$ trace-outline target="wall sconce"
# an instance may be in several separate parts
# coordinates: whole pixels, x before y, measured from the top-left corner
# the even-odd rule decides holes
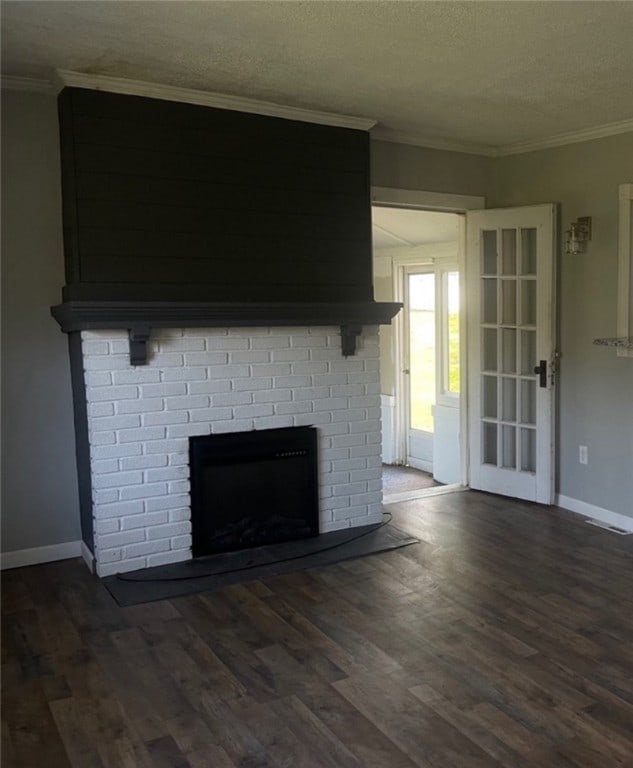
[[[570,224],[570,228],[566,233],[566,254],[573,255],[577,255],[585,252],[587,242],[591,239],[591,235],[592,221],[591,217],[579,217],[577,221]]]

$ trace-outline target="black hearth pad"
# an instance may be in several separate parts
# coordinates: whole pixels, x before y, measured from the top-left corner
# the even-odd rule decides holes
[[[366,526],[323,534],[313,538],[275,544],[237,552],[214,555],[180,563],[150,568],[103,578],[103,583],[119,605],[123,607],[204,592],[211,592],[234,584],[263,579],[300,570],[317,567],[402,547],[420,541],[391,524]]]

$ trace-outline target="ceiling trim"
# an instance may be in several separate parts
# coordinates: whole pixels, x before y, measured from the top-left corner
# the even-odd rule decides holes
[[[53,87],[49,81],[25,77],[18,76],[2,75],[1,80],[1,88],[6,90],[27,91],[45,93],[53,93]]]
[[[628,119],[568,133],[559,134],[541,139],[500,146],[494,150],[494,156],[505,156],[515,154],[519,154],[602,138],[633,131],[633,119]]]
[[[392,143],[403,144],[432,149],[487,156],[494,156],[497,150],[494,146],[436,138],[431,138],[412,133],[391,130],[381,126],[377,126],[371,130],[371,139]]]
[[[377,123],[373,119],[312,110],[230,95],[136,80],[57,69],[56,74],[60,88],[64,86],[106,91],[123,94],[140,96],[262,115],[311,123],[368,131]]]

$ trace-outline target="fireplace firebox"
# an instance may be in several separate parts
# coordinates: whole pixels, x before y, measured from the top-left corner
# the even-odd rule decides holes
[[[242,549],[319,535],[317,431],[314,427],[289,427],[254,431],[190,437],[192,549],[194,557]]]

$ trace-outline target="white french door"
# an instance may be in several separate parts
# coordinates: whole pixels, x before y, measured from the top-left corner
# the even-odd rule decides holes
[[[469,479],[472,488],[548,504],[552,503],[554,487],[554,444],[555,326],[554,257],[555,209],[553,205],[537,205],[523,208],[471,211],[466,214],[467,245],[466,250],[468,356]]]

